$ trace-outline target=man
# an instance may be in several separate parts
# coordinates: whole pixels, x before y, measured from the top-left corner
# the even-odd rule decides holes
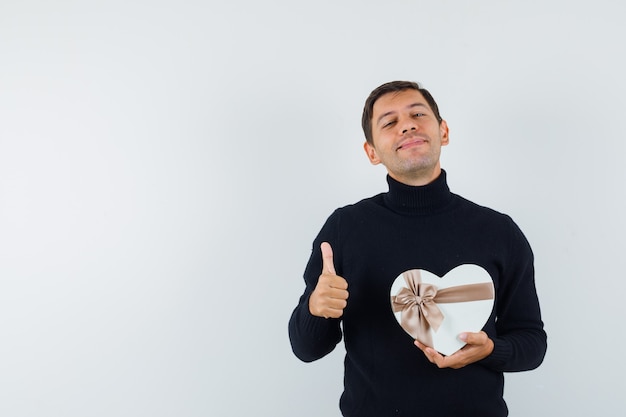
[[[303,361],[314,361],[331,352],[343,336],[346,350],[344,388],[339,407],[345,417],[394,416],[456,417],[460,416],[499,417],[509,415],[503,396],[503,373],[534,369],[542,362],[547,345],[534,282],[533,253],[522,232],[508,216],[478,205],[450,192],[440,162],[441,147],[449,143],[448,127],[430,93],[414,82],[396,81],[381,85],[371,93],[365,103],[362,124],[366,140],[364,148],[371,163],[386,166],[389,191],[337,210],[330,216],[317,236],[304,276],[306,288],[289,321],[289,333],[293,351]],[[420,269],[442,277],[454,268],[465,264],[477,265],[487,271],[495,290],[494,308],[481,332],[461,332],[458,337],[466,345],[448,357],[410,337],[396,321],[390,302],[390,288],[395,279],[405,271]]]

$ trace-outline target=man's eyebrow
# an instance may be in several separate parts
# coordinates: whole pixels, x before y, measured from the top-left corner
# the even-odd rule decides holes
[[[417,102],[411,104],[406,107],[407,109],[411,109],[417,107],[422,107],[426,109],[430,109],[429,108],[426,104]],[[389,116],[396,113],[395,111],[389,111],[379,116],[376,122],[378,124],[380,124],[381,120],[388,116]]]
[[[381,120],[388,116],[389,116],[395,113],[395,111],[389,111],[379,116],[377,120],[377,125],[380,124]]]
[[[407,108],[419,107],[423,107],[428,108],[428,106],[424,103],[414,103],[410,105]]]

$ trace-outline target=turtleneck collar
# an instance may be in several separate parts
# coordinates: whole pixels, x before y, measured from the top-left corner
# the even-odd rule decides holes
[[[388,207],[397,212],[405,214],[427,214],[439,211],[446,207],[452,200],[453,196],[449,189],[446,179],[446,173],[442,168],[440,176],[429,184],[422,186],[411,186],[399,182],[387,175],[387,180],[389,187],[389,192],[384,195],[384,200]]]

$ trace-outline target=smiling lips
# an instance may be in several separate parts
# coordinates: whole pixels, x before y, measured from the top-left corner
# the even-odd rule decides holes
[[[402,142],[400,144],[396,149],[396,151],[403,149],[406,149],[421,145],[428,142],[428,139],[424,137],[418,136],[413,136],[411,137],[406,139]]]

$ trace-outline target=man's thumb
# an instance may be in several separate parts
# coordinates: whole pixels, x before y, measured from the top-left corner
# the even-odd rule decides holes
[[[336,272],[334,267],[333,258],[333,253],[331,245],[327,242],[323,242],[321,245],[322,259],[323,264],[322,267],[322,273],[336,275]]]

